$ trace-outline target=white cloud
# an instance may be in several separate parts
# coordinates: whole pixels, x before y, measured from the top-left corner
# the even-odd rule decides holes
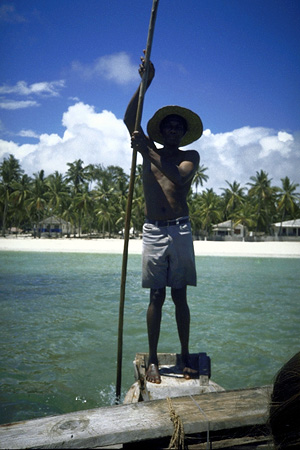
[[[20,161],[21,166],[24,159],[28,155],[32,152],[32,146],[28,144],[23,144],[25,145],[20,146],[16,143],[12,141],[8,141],[2,140],[0,138],[0,160],[1,162],[3,158],[7,158],[10,154],[14,155],[14,157]],[[26,173],[30,174],[41,169],[34,169],[35,170]]]
[[[0,141],[0,161],[11,153],[19,160],[22,167],[29,176],[43,169],[47,175],[56,171],[64,173],[68,170],[67,163],[82,159],[85,165],[91,164],[114,165],[120,165],[128,174],[131,166],[131,151],[129,134],[122,120],[116,118],[112,112],[104,111],[97,113],[93,106],[77,103],[69,108],[63,115],[62,122],[66,129],[62,137],[57,134],[43,134],[39,136],[39,142],[35,144],[29,144],[19,145],[13,142]]]
[[[122,120],[117,118],[112,112],[104,110],[99,113],[90,105],[79,102],[72,106],[63,114],[62,121],[65,131],[61,136],[55,133],[39,135],[37,143],[19,145],[12,141],[0,140],[0,161],[11,153],[20,161],[22,167],[29,176],[43,169],[47,175],[56,171],[64,173],[68,170],[67,163],[80,159],[84,161],[84,165],[92,164],[113,165],[121,166],[129,175],[132,155],[129,134]],[[276,132],[274,130],[261,127],[244,127],[230,132],[213,134],[210,130],[205,130],[201,139],[189,146],[199,151],[201,158],[201,164],[208,168],[207,172],[209,179],[202,189],[211,188],[220,193],[220,188],[227,188],[226,179],[231,183],[235,180],[243,186],[250,181],[250,177],[264,169],[272,180],[272,185],[282,186],[280,179],[288,176],[294,183],[300,183],[300,134],[292,134],[284,131]],[[36,137],[35,132],[31,130],[22,131],[22,136]],[[142,163],[139,155],[137,163]]]
[[[209,179],[203,188],[212,188],[219,193],[219,189],[227,187],[225,180],[231,182],[236,181],[244,187],[249,181],[251,176],[255,176],[257,172],[264,170],[272,180],[272,185],[276,185],[281,186],[281,178],[287,176],[294,182],[300,183],[300,136],[281,131],[277,132],[271,129],[260,127],[244,127],[225,133],[214,134],[209,130],[205,130],[200,140],[190,146],[198,150],[201,157],[201,164],[208,168],[207,172]]]
[[[129,55],[125,52],[121,52],[110,55],[106,55],[99,58],[90,64],[83,64],[75,60],[72,65],[73,70],[77,71],[80,75],[86,79],[90,79],[94,77],[102,77],[106,79],[122,85],[139,80],[138,70],[137,66],[131,63]]]
[[[17,85],[12,86],[4,84],[5,85],[0,86],[0,94],[11,94],[26,95],[24,96],[31,95],[37,95],[54,96],[58,96],[60,91],[65,85],[65,80],[56,80],[58,81],[44,82],[39,82],[29,85],[24,81],[20,81],[15,84]]]
[[[294,140],[293,136],[290,134],[286,132],[280,132],[282,131],[278,132],[278,137],[279,141],[283,142],[292,141]]]
[[[292,144],[294,140],[293,136],[288,133],[284,132],[279,132],[277,135],[267,136],[261,139],[260,142],[261,147],[261,151],[259,155],[260,158],[266,157],[275,151],[279,152],[283,156],[289,153],[292,148]]]
[[[24,81],[18,81],[15,85],[11,86],[6,84],[0,86],[0,95],[6,94],[24,96],[32,96],[34,95],[46,97],[55,97],[59,96],[59,93],[62,88],[65,87],[65,80],[57,80],[59,81],[44,82],[40,82],[29,85]],[[37,101],[33,100],[16,100],[3,98],[0,102],[0,109],[11,110],[23,109],[37,106],[41,106]]]
[[[12,110],[23,109],[31,107],[40,106],[38,102],[34,101],[26,101],[4,100],[0,102],[0,107],[1,109]]]
[[[24,137],[39,138],[39,135],[32,130],[21,130],[18,134],[19,136]]]

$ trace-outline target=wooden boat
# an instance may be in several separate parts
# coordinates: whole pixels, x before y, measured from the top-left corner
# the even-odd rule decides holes
[[[154,429],[152,439],[124,445],[123,449],[134,450],[141,448],[150,449],[183,448],[207,450],[211,448],[226,449],[238,446],[239,450],[270,450],[270,438],[268,430],[265,425],[266,409],[266,404],[259,399],[260,395],[267,397],[270,387],[264,387],[260,392],[256,390],[249,390],[227,391],[211,379],[211,359],[206,353],[199,353],[191,354],[191,366],[199,372],[194,379],[185,379],[182,372],[183,366],[180,355],[175,353],[158,353],[159,370],[161,378],[161,384],[151,383],[146,380],[146,372],[148,365],[148,353],[137,353],[133,362],[135,381],[128,391],[124,399],[123,405],[136,404],[153,405],[154,410],[158,407],[163,409],[168,403],[168,410],[174,426],[172,438],[155,438]],[[201,432],[185,434],[184,428],[188,429],[192,414],[188,407],[193,403],[199,410],[200,414],[198,420],[204,420],[205,425]],[[215,413],[222,410],[226,413],[217,426],[213,425],[214,419],[208,416]],[[221,402],[217,407],[219,397],[218,392],[232,397],[228,404],[225,396]],[[186,409],[185,428],[180,416],[176,413],[175,408],[182,416],[185,407]],[[241,412],[237,406],[241,402],[245,402],[245,412]],[[224,419],[227,414],[231,417],[231,423],[226,423]],[[184,441],[179,441],[179,433],[183,433]],[[265,410],[262,415],[261,407],[264,403]],[[208,410],[205,405],[207,400],[209,405]],[[181,421],[182,430],[178,428]]]
[[[192,354],[193,368],[198,367],[199,375],[198,379],[185,380],[182,375],[182,367],[180,356],[176,354],[159,354],[159,368],[162,379],[161,384],[148,383],[145,379],[145,373],[148,362],[148,354],[138,353],[134,359],[135,382],[128,391],[123,404],[81,411],[4,425],[0,425],[0,448],[10,449],[51,448],[84,448],[136,450],[144,449],[159,450],[168,448],[174,436],[179,436],[178,427],[181,422],[185,445],[190,450],[216,448],[220,449],[237,448],[245,450],[269,449],[270,439],[266,426],[271,386],[227,391],[215,383],[210,378],[210,358],[204,353]],[[175,445],[171,448],[181,448]]]
[[[192,368],[198,370],[198,377],[191,379],[185,379],[182,372],[183,365],[181,361],[181,355],[174,353],[158,353],[159,370],[161,377],[161,384],[147,382],[145,377],[148,364],[148,353],[137,353],[134,362],[133,360],[135,382],[130,388],[125,397],[124,404],[135,403],[141,401],[146,401],[178,397],[189,395],[197,395],[202,393],[219,392],[225,390],[211,379],[211,364],[210,357],[205,353],[195,353],[190,355]]]

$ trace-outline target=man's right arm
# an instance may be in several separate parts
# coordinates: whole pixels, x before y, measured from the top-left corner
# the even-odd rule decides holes
[[[137,90],[130,101],[126,110],[124,117],[124,122],[127,127],[131,136],[135,130],[135,126],[136,118],[138,103],[139,95],[141,84]],[[148,78],[146,90],[150,86],[155,74],[155,70],[153,64],[150,62],[148,74]],[[145,64],[144,66],[145,61],[143,57],[141,59],[142,63],[139,68],[139,73],[142,78],[145,71]],[[142,131],[141,127],[138,131]]]
[[[145,158],[151,163],[171,181],[178,186],[183,186],[190,182],[199,166],[200,158],[199,154],[196,150],[179,151],[182,156],[182,161],[174,162],[171,158],[162,157],[161,151],[157,151],[156,144],[141,132],[136,131],[132,134],[131,143],[132,148],[134,148]]]

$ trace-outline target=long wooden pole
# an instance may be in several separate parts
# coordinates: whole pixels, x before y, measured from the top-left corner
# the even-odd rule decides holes
[[[128,197],[127,202],[125,222],[124,243],[122,268],[120,292],[119,314],[118,337],[117,371],[116,392],[116,403],[119,403],[121,392],[122,366],[123,342],[123,333],[124,311],[125,298],[126,278],[127,271],[128,249],[129,235],[132,205],[133,193],[135,178],[137,151],[133,149],[131,168]],[[152,8],[149,27],[145,57],[145,71],[140,85],[138,103],[135,126],[135,130],[139,130],[141,122],[144,98],[147,86],[149,67],[150,57],[153,39],[155,22],[159,0],[153,0]]]

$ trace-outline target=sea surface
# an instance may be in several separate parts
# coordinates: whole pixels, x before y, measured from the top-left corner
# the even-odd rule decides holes
[[[0,344],[0,381],[1,411],[0,424],[115,404],[118,325],[122,255],[12,252],[0,252]],[[197,256],[198,287],[188,287],[188,294],[191,316],[190,352],[207,352],[211,359],[212,379],[226,389],[253,387],[272,383],[279,368],[300,349],[300,259],[279,258],[203,257]],[[145,317],[149,292],[141,288],[141,256],[129,254],[126,287],[122,376],[122,399],[134,380],[133,363],[136,352],[148,352]],[[174,315],[174,307],[168,291],[163,313],[159,352],[180,352]]]

